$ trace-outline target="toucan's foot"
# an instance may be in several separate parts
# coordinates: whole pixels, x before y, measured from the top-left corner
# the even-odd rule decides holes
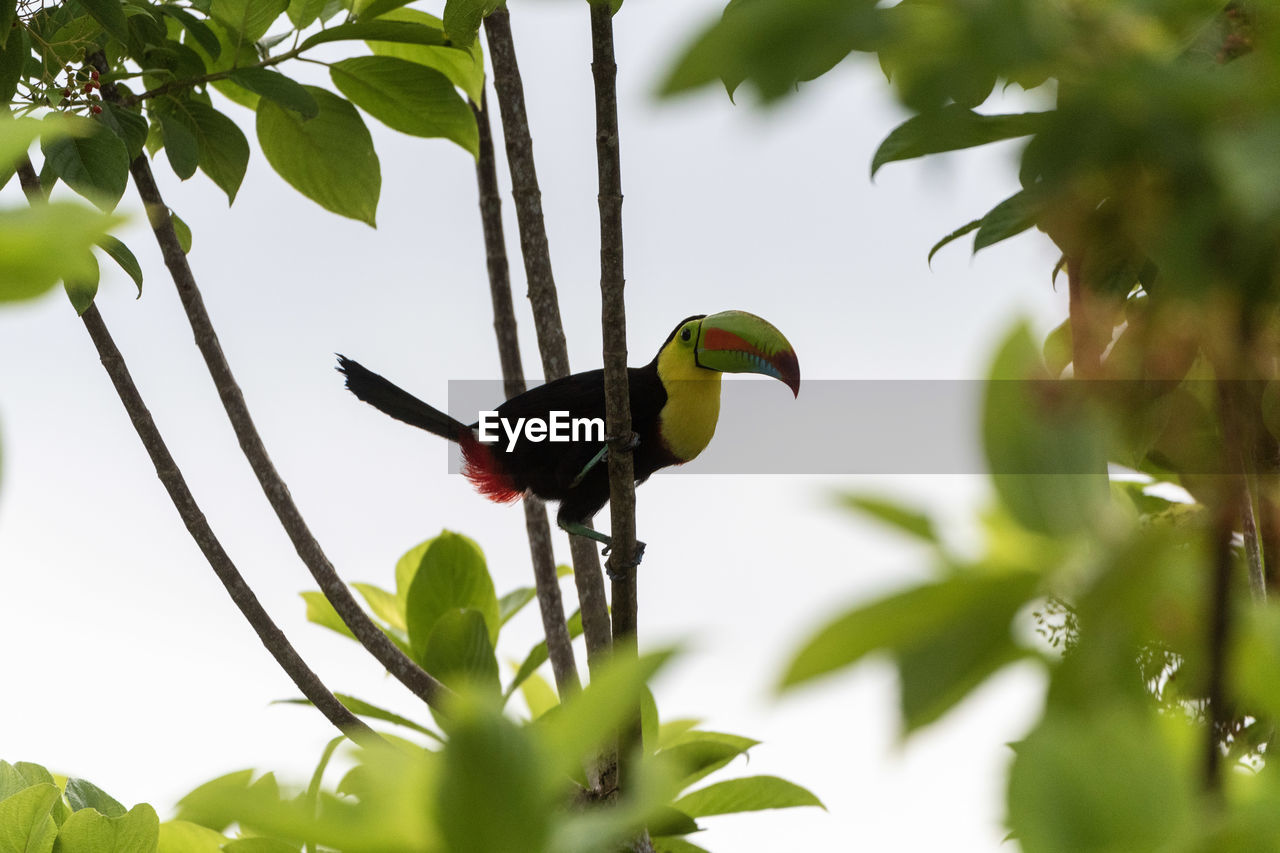
[[[633,561],[616,567],[612,567],[612,561],[606,565],[606,572],[611,580],[618,581],[625,579],[627,571],[638,568],[642,560],[647,543],[637,540]],[[609,556],[613,543],[609,543],[602,551],[602,556]]]

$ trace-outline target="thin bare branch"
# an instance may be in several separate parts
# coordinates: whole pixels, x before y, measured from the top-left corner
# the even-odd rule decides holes
[[[487,268],[494,313],[494,325],[507,398],[514,397],[526,390],[510,281],[493,142],[486,100],[479,105],[470,104],[479,130],[479,156],[476,167],[480,211],[486,250]],[[559,695],[563,698],[582,689],[568,631],[555,563],[550,527],[544,502],[532,496],[525,496],[523,504],[536,588],[550,660]]]
[[[359,642],[396,678],[422,700],[439,711],[448,689],[403,653],[366,614],[338,574],[309,529],[270,458],[250,414],[240,388],[226,360],[192,272],[174,230],[169,211],[159,191],[144,152],[132,162],[130,170],[195,337],[223,405],[241,447],[268,500],[299,555],[330,604]],[[102,86],[103,99],[119,103],[119,94],[109,82]],[[100,51],[89,58],[103,74],[108,66]]]

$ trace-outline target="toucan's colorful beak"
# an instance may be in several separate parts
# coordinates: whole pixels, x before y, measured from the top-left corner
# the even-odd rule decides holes
[[[773,377],[785,383],[797,397],[800,385],[800,374],[797,357],[791,345],[777,328],[760,317],[741,311],[726,311],[705,317],[701,322],[695,356],[697,365],[705,368],[730,373],[757,373]]]

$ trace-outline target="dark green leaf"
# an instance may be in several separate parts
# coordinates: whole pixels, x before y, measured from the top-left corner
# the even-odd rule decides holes
[[[17,0],[0,0],[0,33],[8,33],[13,26],[16,16],[16,12]]]
[[[927,263],[931,263],[933,257],[943,247],[957,239],[979,228],[983,221],[980,219],[966,223],[942,238],[930,249],[927,259]]]
[[[145,118],[135,111],[114,103],[106,102],[102,104],[103,112],[96,116],[96,120],[103,124],[124,141],[131,162],[142,152],[148,133],[148,124]]]
[[[880,145],[872,160],[871,173],[873,177],[881,166],[891,162],[917,158],[930,154],[979,146],[1002,140],[1034,134],[1045,126],[1048,113],[1028,113],[1005,115],[982,115],[952,103],[935,111],[915,115],[894,129]]]
[[[169,211],[170,219],[181,248],[185,254],[189,254],[191,250],[193,242],[192,234],[189,227],[171,208]]]
[[[177,20],[203,50],[209,58],[216,59],[221,55],[221,44],[217,36],[207,24],[194,16],[184,8],[168,4],[163,4],[156,7],[163,13]]]
[[[65,796],[73,811],[89,808],[95,810],[108,817],[118,817],[124,815],[127,811],[123,805],[92,783],[86,780],[77,778],[70,778],[66,783]]]
[[[99,240],[97,245],[105,251],[130,277],[134,282],[138,290],[138,296],[142,294],[143,273],[139,263],[129,248],[122,242],[116,238],[109,235]]]
[[[55,175],[75,191],[105,211],[111,211],[120,200],[127,185],[130,160],[125,143],[107,128],[97,122],[85,119],[69,125],[80,135],[42,139],[41,146],[47,165]]]
[[[479,611],[468,609],[450,609],[436,620],[420,657],[424,668],[450,687],[456,690],[468,688],[496,697],[501,693],[499,669],[485,618]]]
[[[426,549],[408,592],[406,604],[406,620],[411,643],[415,655],[421,658],[438,620],[449,612],[464,608],[472,609],[483,616],[490,643],[496,642],[499,625],[499,609],[496,595],[482,552],[477,544],[466,536],[444,530]]]
[[[756,776],[728,780],[710,785],[684,796],[674,803],[674,807],[694,818],[705,816],[790,807],[815,806],[825,809],[820,800],[805,788],[780,778],[772,776]]]
[[[223,113],[200,101],[191,100],[182,102],[174,107],[174,117],[179,119],[198,143],[199,158],[198,165],[227,195],[229,204],[233,202],[246,171],[250,151],[248,142],[238,125]]]
[[[303,118],[312,118],[316,116],[319,109],[314,98],[305,87],[283,74],[264,68],[246,68],[232,72],[230,79],[239,85],[261,96],[274,101],[281,106],[298,112]]]
[[[445,31],[451,40],[460,45],[470,45],[476,38],[482,20],[495,10],[503,5],[504,0],[446,0],[442,17]]]
[[[975,252],[1020,233],[1034,226],[1044,206],[1040,192],[1024,189],[998,204],[983,216],[975,236],[973,251]]]
[[[330,211],[374,225],[381,181],[379,164],[368,129],[350,103],[323,89],[307,87],[320,109],[317,117],[307,120],[269,101],[262,101],[257,112],[257,134],[264,154],[276,172],[296,189]]]
[[[330,66],[331,78],[338,89],[354,103],[392,128],[414,136],[447,138],[457,143],[474,156],[478,156],[478,132],[475,117],[450,80],[439,72],[416,63],[385,56],[345,59]]]
[[[197,139],[185,123],[172,114],[164,113],[159,116],[164,148],[172,169],[180,179],[187,180],[194,174],[199,165],[200,153]]]
[[[373,0],[365,5],[357,4],[356,13],[360,21],[367,21],[382,17],[388,13],[398,10],[411,0]]]
[[[118,0],[79,0],[79,2],[110,35],[122,42],[130,42],[130,34],[122,3]]]
[[[263,37],[270,26],[285,10],[290,0],[212,0],[210,11],[211,15],[237,33],[241,34],[246,41],[255,42]]]
[[[350,40],[380,41],[427,45],[442,45],[446,43],[443,32],[438,29],[414,22],[383,20],[338,25],[314,34],[305,40],[299,47],[303,50],[307,50],[317,45],[333,41]]]
[[[15,27],[0,31],[8,34],[7,39],[0,48],[0,100],[6,103],[10,102],[16,93],[18,82],[22,77],[24,65],[29,54],[30,50],[25,27]]]

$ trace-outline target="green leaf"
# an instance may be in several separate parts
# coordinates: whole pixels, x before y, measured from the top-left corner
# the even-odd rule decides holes
[[[263,37],[270,26],[285,10],[288,5],[288,0],[212,0],[209,14],[235,32],[241,34],[246,42],[255,42]]]
[[[375,20],[333,26],[314,34],[302,42],[299,49],[306,50],[323,43],[347,40],[358,40],[403,43],[425,45],[446,45],[442,30],[411,21]]]
[[[10,31],[16,18],[16,12],[17,0],[0,0],[0,33],[6,33]]]
[[[316,87],[306,87],[319,106],[317,117],[306,120],[270,101],[260,102],[257,112],[257,134],[264,154],[274,170],[299,192],[331,211],[374,226],[381,181],[379,164],[368,129],[353,106],[330,92]]]
[[[64,288],[78,316],[82,316],[87,309],[92,305],[98,291],[100,276],[100,270],[96,259],[90,254],[88,261],[92,266],[92,273],[64,280]]]
[[[483,50],[481,39],[475,39],[469,49],[379,41],[367,41],[370,48],[376,55],[393,57],[417,63],[436,70],[443,74],[456,86],[462,89],[473,102],[480,103],[483,97],[485,74]],[[387,20],[414,22],[437,28],[442,26],[439,18],[411,7],[387,12],[382,19]]]
[[[318,591],[305,591],[300,594],[306,603],[306,619],[311,622],[322,626],[351,639],[355,639],[354,635],[342,620],[323,593]]]
[[[548,649],[545,639],[532,648],[522,663],[507,690],[505,696],[507,698],[548,659]],[[581,635],[583,630],[581,610],[577,609],[567,620],[567,627],[571,640]]]
[[[160,12],[171,17],[179,23],[203,50],[208,59],[217,59],[221,52],[221,44],[216,34],[205,22],[197,18],[185,9],[178,6],[167,4],[163,4],[156,7]]]
[[[122,196],[128,181],[130,160],[125,143],[102,124],[86,119],[67,123],[78,135],[53,138],[42,137],[41,147],[48,168],[73,190],[107,212],[112,211]]]
[[[75,811],[62,825],[57,838],[59,853],[104,853],[108,851],[138,851],[142,853],[155,850],[158,844],[159,822],[155,811],[149,804],[139,804],[126,814],[110,817],[88,808]]]
[[[199,165],[199,146],[195,136],[185,124],[171,113],[164,113],[159,116],[164,148],[172,169],[180,179],[186,180],[193,176]]]
[[[393,129],[415,136],[450,139],[472,154],[478,157],[478,132],[475,117],[449,79],[439,72],[416,63],[385,56],[349,58],[332,64],[329,71],[335,86],[354,103]]]
[[[675,802],[674,807],[694,818],[716,815],[771,809],[810,806],[825,808],[819,799],[806,789],[789,781],[773,776],[756,776],[728,780],[711,785],[688,794]]]
[[[504,595],[499,601],[499,625],[503,626],[530,602],[536,597],[536,589],[532,587],[520,587]]]
[[[1040,192],[1024,189],[1001,202],[983,216],[975,236],[973,251],[975,252],[1016,235],[1034,226],[1044,207]]]
[[[842,502],[847,506],[859,512],[870,516],[904,533],[932,544],[937,544],[939,540],[931,519],[925,514],[889,501],[871,496],[850,494],[843,497]]]
[[[452,41],[460,45],[469,45],[476,39],[481,22],[492,12],[504,4],[504,0],[446,0],[442,17],[445,32]]]
[[[555,690],[544,678],[535,672],[529,675],[520,686],[521,693],[530,712],[531,719],[537,719],[560,703]]]
[[[130,42],[130,34],[124,10],[120,0],[78,0],[81,6],[102,26],[105,31],[118,40],[126,43]]]
[[[927,257],[927,263],[931,264],[932,259],[940,249],[957,239],[979,228],[982,224],[982,220],[978,219],[961,226],[952,232],[940,239],[930,250]]]
[[[1073,357],[1073,346],[1070,319],[1064,321],[1056,327],[1047,335],[1042,348],[1043,358],[1050,376],[1055,378],[1059,377],[1071,362]]]
[[[302,30],[309,26],[319,19],[321,12],[325,5],[325,0],[291,0],[286,11],[291,22],[296,30]]]
[[[726,765],[735,758],[760,742],[750,738],[714,732],[692,731],[682,735],[659,751],[662,760],[672,762],[678,769],[680,787],[685,788]]]
[[[496,697],[501,694],[499,668],[485,617],[474,609],[449,609],[436,619],[420,657],[423,667],[448,686],[456,690],[468,688]]]
[[[97,245],[129,275],[137,287],[139,296],[142,292],[143,274],[139,263],[129,248],[122,242],[116,238],[109,235],[98,241]]]
[[[6,103],[11,102],[17,90],[18,83],[22,78],[24,65],[30,53],[26,27],[4,28],[0,33],[8,33],[7,38],[0,46],[0,100]]]
[[[18,853],[51,853],[59,830],[50,813],[61,794],[55,784],[41,783],[26,788],[0,801],[0,850]]]
[[[227,194],[229,204],[233,203],[246,171],[250,152],[248,141],[236,123],[223,113],[199,101],[189,100],[175,106],[173,116],[188,130],[198,147],[198,166]]]
[[[296,843],[287,842],[277,838],[263,837],[249,837],[233,840],[222,847],[223,853],[297,853],[298,849]]]
[[[474,541],[457,533],[443,531],[426,549],[408,592],[405,612],[411,646],[420,659],[437,622],[449,611],[466,608],[474,610],[483,617],[491,644],[496,642],[499,626],[498,602],[482,551]]]
[[[104,111],[96,116],[96,120],[108,127],[113,133],[124,141],[131,162],[140,154],[143,149],[148,133],[148,124],[146,119],[135,111],[111,102],[105,102],[101,105]]]
[[[655,853],[709,853],[705,849],[691,843],[679,836],[661,836],[652,838],[652,842]]]
[[[169,212],[170,219],[181,248],[184,254],[189,254],[193,244],[192,234],[189,227],[171,208]]]
[[[392,19],[388,14],[396,11],[407,4],[408,0],[368,0],[357,0],[354,6],[354,11],[359,20],[366,21],[384,17]],[[436,19],[437,27],[439,24],[438,18]]]
[[[122,220],[115,216],[105,215],[76,203],[52,202],[38,206],[0,211],[0,302],[26,300],[45,293],[60,280],[96,279],[97,267],[91,248]]]
[[[921,157],[931,154],[979,146],[1002,140],[1026,136],[1039,132],[1046,124],[1049,113],[1029,113],[1002,115],[982,115],[954,103],[933,111],[915,115],[894,129],[879,146],[872,160],[871,173],[873,178],[879,168],[888,163]]]
[[[792,660],[780,686],[785,689],[855,663],[874,651],[889,651],[899,663],[902,679],[902,711],[909,731],[938,717],[994,671],[1020,654],[1011,634],[1012,619],[1037,591],[1038,576],[1027,572],[988,574],[969,572],[917,587],[857,607],[837,618],[815,634]]]
[[[74,812],[84,809],[93,809],[108,817],[119,817],[125,815],[127,811],[124,806],[101,789],[87,780],[76,778],[68,778],[65,791],[66,798]]]
[[[283,107],[296,111],[304,118],[313,118],[318,114],[319,108],[314,98],[305,87],[283,74],[264,68],[244,68],[232,72],[229,79],[248,90],[273,101]]]
[[[983,415],[983,440],[993,484],[1007,510],[1029,530],[1054,535],[1087,531],[1110,501],[1107,466],[1107,423],[1094,412],[1078,385],[1049,377],[1026,325],[1019,325],[1006,337],[995,360],[986,387]]]
[[[350,585],[358,590],[375,615],[390,626],[402,631],[407,631],[403,607],[401,603],[394,594],[375,585],[355,582]]]
[[[172,820],[159,825],[157,853],[219,853],[228,839],[220,833],[195,823],[182,820]]]

